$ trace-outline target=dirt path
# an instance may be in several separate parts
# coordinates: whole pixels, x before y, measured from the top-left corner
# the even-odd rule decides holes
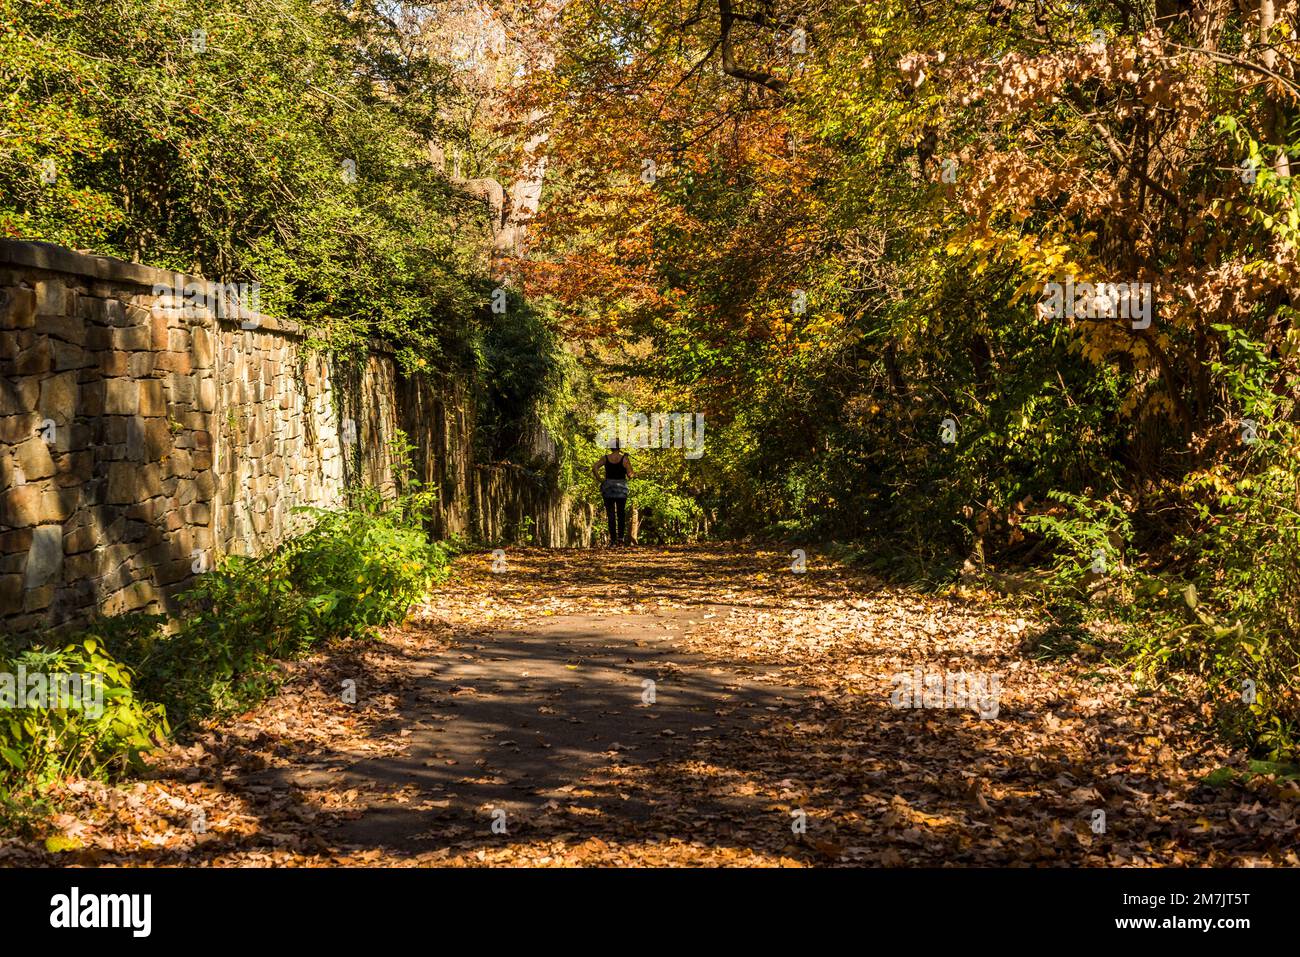
[[[666,865],[1297,864],[1299,790],[1264,777],[1213,788],[1202,779],[1217,768],[1245,764],[1199,731],[1201,700],[1139,693],[1092,648],[1063,661],[1035,657],[1043,625],[979,599],[938,598],[886,587],[812,556],[806,574],[793,574],[783,553],[700,547],[609,552],[508,550],[505,571],[493,574],[490,555],[468,556],[412,623],[371,643],[341,647],[294,665],[280,695],[193,744],[156,757],[150,779],[122,788],[75,784],[62,828],[82,847],[63,856],[86,863],[488,865],[654,864]],[[895,674],[997,676],[996,716],[966,708],[894,708]],[[27,853],[10,845],[0,857]]]

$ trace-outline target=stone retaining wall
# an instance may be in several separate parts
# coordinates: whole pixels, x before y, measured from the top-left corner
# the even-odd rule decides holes
[[[261,315],[224,318],[170,293],[200,280],[114,259],[86,255],[48,244],[0,241],[0,631],[29,634],[96,614],[168,610],[194,576],[228,554],[262,554],[289,535],[304,521],[295,506],[338,506],[348,485],[366,481],[392,494],[397,482],[388,445],[400,427],[414,444],[417,475],[443,497],[434,532],[495,543],[531,521],[535,541],[548,546],[587,544],[593,515],[519,469],[473,462],[474,414],[462,384],[402,376],[392,356],[377,346],[363,363],[344,365],[305,348],[298,328]]]

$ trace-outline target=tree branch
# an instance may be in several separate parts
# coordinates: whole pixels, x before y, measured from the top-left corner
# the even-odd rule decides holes
[[[736,62],[731,40],[731,30],[737,19],[753,20],[749,17],[738,17],[733,10],[731,0],[718,0],[720,23],[720,39],[723,73],[764,87],[783,95],[788,88],[788,82],[770,73],[741,67]]]

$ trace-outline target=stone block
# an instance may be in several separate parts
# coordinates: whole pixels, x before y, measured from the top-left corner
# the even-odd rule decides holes
[[[77,419],[72,424],[70,429],[60,428],[58,435],[59,439],[57,446],[63,451],[79,451],[91,448],[96,441],[96,422]],[[71,436],[66,447],[64,447],[63,438],[65,434]]]
[[[147,297],[135,297],[130,304],[125,304],[121,322],[116,322],[115,325],[124,326],[148,326],[152,317],[164,307],[154,302]]]
[[[31,412],[36,410],[42,380],[40,376],[29,376],[20,378],[0,377],[0,417]]]
[[[198,399],[198,408],[200,412],[209,413],[215,411],[217,391],[215,381],[210,378],[201,381],[199,388]]]
[[[112,293],[101,295],[104,290],[92,290],[90,295],[79,296],[77,303],[77,316],[89,324],[103,326],[124,325],[121,299],[114,298]]]
[[[213,473],[210,469],[205,471],[199,471],[195,478],[195,483],[198,500],[203,501],[210,501],[215,494],[216,480]]]
[[[16,574],[0,575],[0,616],[8,616],[17,614],[23,611],[23,603],[25,592],[22,575]]]
[[[180,375],[187,375],[191,372],[192,366],[190,357],[187,352],[170,351],[155,355],[154,370],[174,373]]]
[[[95,455],[93,451],[83,450],[75,452],[63,453],[56,457],[55,462],[60,475],[67,475],[76,481],[82,483],[91,481],[94,477],[95,461]]]
[[[57,471],[50,447],[43,438],[34,437],[15,447],[14,451],[18,466],[28,482],[52,477]]]
[[[96,581],[98,593],[102,595],[110,594],[129,585],[133,577],[131,569],[126,565],[119,565],[100,576]]]
[[[40,375],[50,371],[53,363],[52,352],[48,339],[40,338],[28,347],[19,350],[14,360],[14,374],[19,376],[28,375]]]
[[[95,364],[90,353],[80,346],[56,340],[51,340],[50,344],[52,355],[52,368],[56,371],[87,368]]]
[[[77,529],[65,535],[64,540],[64,551],[66,555],[76,555],[80,553],[89,551],[99,546],[103,541],[104,535],[93,525],[88,525]]]
[[[105,572],[104,565],[104,549],[98,549],[67,555],[64,561],[64,572],[67,578],[72,581],[78,581],[102,578]]]
[[[189,475],[193,469],[192,459],[190,453],[183,450],[175,449],[168,454],[166,465],[168,472],[171,476],[182,477]]]
[[[162,380],[152,379],[139,382],[139,414],[148,417],[164,416],[166,409],[165,391]]]
[[[128,611],[137,611],[146,607],[157,600],[158,594],[156,587],[150,582],[139,581],[134,583],[123,590]]]
[[[9,631],[14,634],[22,634],[40,629],[47,624],[42,614],[24,614],[8,618],[4,624]]]
[[[41,611],[49,607],[54,598],[55,589],[52,584],[27,590],[24,596],[23,611],[28,612]]]
[[[145,608],[157,598],[156,588],[149,582],[138,581],[124,587],[110,595],[103,603],[103,610],[105,615],[118,615],[140,610]]]
[[[123,446],[121,454],[125,455],[129,454],[129,448],[126,447],[130,439],[130,424],[133,420],[124,416],[109,416],[99,420],[101,431],[101,444],[114,447]]]
[[[140,465],[128,462],[115,462],[110,465],[107,498],[108,504],[131,505],[144,502],[161,492],[159,467],[155,464]]]
[[[0,554],[26,553],[30,549],[33,536],[33,529],[28,527],[0,533]]]
[[[70,314],[74,310],[69,308],[72,301],[72,294],[63,282],[58,280],[43,280],[35,283],[36,309],[37,316],[64,316]]]
[[[194,376],[185,374],[176,374],[168,377],[166,381],[170,402],[188,407],[193,405],[197,392],[197,381]]]
[[[80,410],[83,415],[92,418],[104,415],[104,406],[106,387],[103,379],[85,383],[80,386]]]
[[[97,354],[99,367],[105,376],[119,377],[127,375],[129,370],[129,360],[131,353],[109,349]]]
[[[86,335],[85,348],[94,352],[111,349],[113,342],[112,329],[98,325],[92,325],[87,330]]]
[[[185,558],[162,563],[155,567],[154,574],[154,580],[160,585],[171,585],[182,581],[194,575],[192,568],[192,560]]]
[[[214,359],[212,337],[206,329],[195,327],[191,332],[191,353],[194,368],[207,369],[212,367]]]
[[[151,499],[146,501],[137,503],[129,506],[125,509],[125,514],[128,519],[145,523],[153,523],[161,513],[161,505],[157,499]]]
[[[110,415],[134,415],[138,413],[140,391],[138,382],[128,378],[115,378],[105,380],[104,412]]]
[[[0,492],[0,525],[16,528],[22,528],[33,525],[45,520],[47,503],[45,499],[49,491],[45,486],[36,484],[25,484]]]
[[[27,483],[27,478],[21,469],[15,457],[7,450],[0,450],[0,489],[5,489],[22,486]]]
[[[42,417],[33,412],[27,412],[26,415],[12,415],[0,416],[0,441],[14,445],[20,442],[25,442],[36,434],[36,429],[40,428]]]
[[[113,336],[113,345],[115,349],[127,351],[145,351],[149,349],[151,344],[150,329],[148,325],[134,325],[121,328],[115,328]]]
[[[151,462],[160,461],[172,451],[173,445],[173,436],[166,420],[161,418],[153,418],[144,422],[143,429],[144,459]]]
[[[36,310],[36,294],[34,289],[12,286],[0,290],[0,330],[9,330],[30,328],[35,324]]]
[[[34,529],[31,549],[28,553],[24,584],[29,590],[40,587],[57,580],[63,565],[63,530],[61,525],[41,525]]]
[[[69,425],[77,414],[80,389],[75,372],[66,372],[42,380],[40,384],[40,393],[36,409],[41,419],[53,419],[57,425]]]
[[[78,346],[85,346],[87,329],[85,321],[77,316],[73,315],[55,314],[57,315],[42,315],[36,327],[39,332],[66,343]]]
[[[149,324],[150,332],[150,348],[155,351],[165,351],[168,347],[168,340],[169,320],[165,314],[151,315]]]
[[[72,581],[84,579],[101,580],[110,590],[122,587],[129,582],[129,568],[124,564],[130,558],[130,550],[121,545],[111,547],[100,547],[65,558],[65,578]]]
[[[128,375],[137,379],[148,377],[153,374],[156,363],[156,353],[143,351],[134,353],[128,359]]]

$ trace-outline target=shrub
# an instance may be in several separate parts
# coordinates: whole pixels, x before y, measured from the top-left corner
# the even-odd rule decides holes
[[[1101,581],[1089,564],[1100,553],[1106,554],[1108,587],[1100,593],[1128,627],[1127,652],[1138,679],[1162,685],[1191,675],[1203,682],[1219,726],[1234,740],[1267,753],[1272,761],[1292,760],[1300,751],[1300,596],[1300,440],[1292,427],[1280,423],[1235,472],[1222,464],[1193,475],[1169,492],[1171,512],[1187,502],[1188,522],[1167,551],[1176,559],[1160,570],[1114,562],[1112,556],[1122,559],[1133,532],[1128,512],[1118,505],[1055,492],[1051,497],[1066,506],[1062,512],[1026,518],[1024,527],[1040,532],[1057,547],[1050,606],[1081,616],[1085,585]]]
[[[637,478],[630,482],[632,500],[644,514],[648,512],[647,529],[652,524],[657,543],[668,544],[689,541],[697,537],[703,524],[703,511],[695,500],[676,491],[672,488],[651,479]]]
[[[1054,547],[1053,584],[1061,590],[1078,593],[1089,583],[1104,575],[1118,583],[1129,581],[1132,573],[1125,562],[1127,549],[1133,538],[1132,522],[1126,507],[1113,501],[1096,499],[1061,491],[1051,491],[1048,498],[1064,507],[1050,512],[1028,516],[1023,521],[1024,529],[1042,534]]]
[[[1292,760],[1300,751],[1300,483],[1300,444],[1293,429],[1279,425],[1276,436],[1258,449],[1256,466],[1237,478],[1218,470],[1191,480],[1202,522],[1176,542],[1178,552],[1191,556],[1171,590],[1181,597],[1161,619],[1153,619],[1134,640],[1141,668],[1157,681],[1181,669],[1197,673],[1222,692],[1215,697],[1217,717],[1235,738],[1258,744],[1274,760]]]
[[[281,660],[300,656],[322,639],[362,638],[377,627],[399,622],[432,582],[446,575],[453,546],[430,542],[420,526],[428,502],[417,489],[388,503],[371,491],[354,492],[352,508],[308,511],[314,520],[310,529],[263,558],[228,557],[180,598],[189,612],[167,630],[163,616],[135,615],[95,621],[72,643],[58,650],[33,648],[0,655],[0,674],[28,672],[101,675],[105,710],[98,718],[77,708],[0,709],[0,788],[8,805],[17,808],[10,796],[38,794],[62,775],[115,775],[135,764],[140,752],[176,730],[187,728],[206,718],[246,709],[276,689]]]
[[[423,513],[419,499],[407,495],[387,504],[370,491],[353,493],[354,507],[339,510],[303,509],[313,520],[311,528],[263,558],[228,557],[181,598],[192,610],[173,635],[158,636],[143,650],[142,684],[155,699],[164,703],[173,721],[184,726],[207,716],[241,710],[271,693],[277,684],[278,660],[299,657],[323,639],[361,638],[377,627],[398,623],[432,583],[446,575],[452,547],[429,541],[419,524]]]
[[[0,673],[8,677],[0,695],[0,793],[39,790],[60,777],[70,775],[103,776],[122,771],[136,763],[141,752],[161,740],[168,730],[162,707],[142,699],[133,687],[131,670],[108,653],[95,637],[85,637],[60,649],[30,649],[0,657]],[[91,702],[76,696],[34,702],[16,685],[19,673],[48,676],[79,676],[82,681],[98,683],[96,699],[102,711]]]
[[[158,633],[142,645],[143,656],[139,661],[141,691],[163,704],[175,726],[185,727],[207,716],[242,710],[271,692],[276,686],[276,659],[301,654],[309,645],[307,630],[311,620],[304,597],[295,591],[288,577],[283,551],[258,559],[230,556],[209,572],[181,599],[192,609],[172,634]]]
[[[285,557],[287,577],[295,593],[305,597],[306,629],[315,637],[351,637],[374,627],[398,623],[434,580],[444,575],[450,555],[447,546],[429,542],[423,530],[405,523],[402,513],[367,508],[339,511],[308,510],[316,520],[311,530],[287,545]]]

